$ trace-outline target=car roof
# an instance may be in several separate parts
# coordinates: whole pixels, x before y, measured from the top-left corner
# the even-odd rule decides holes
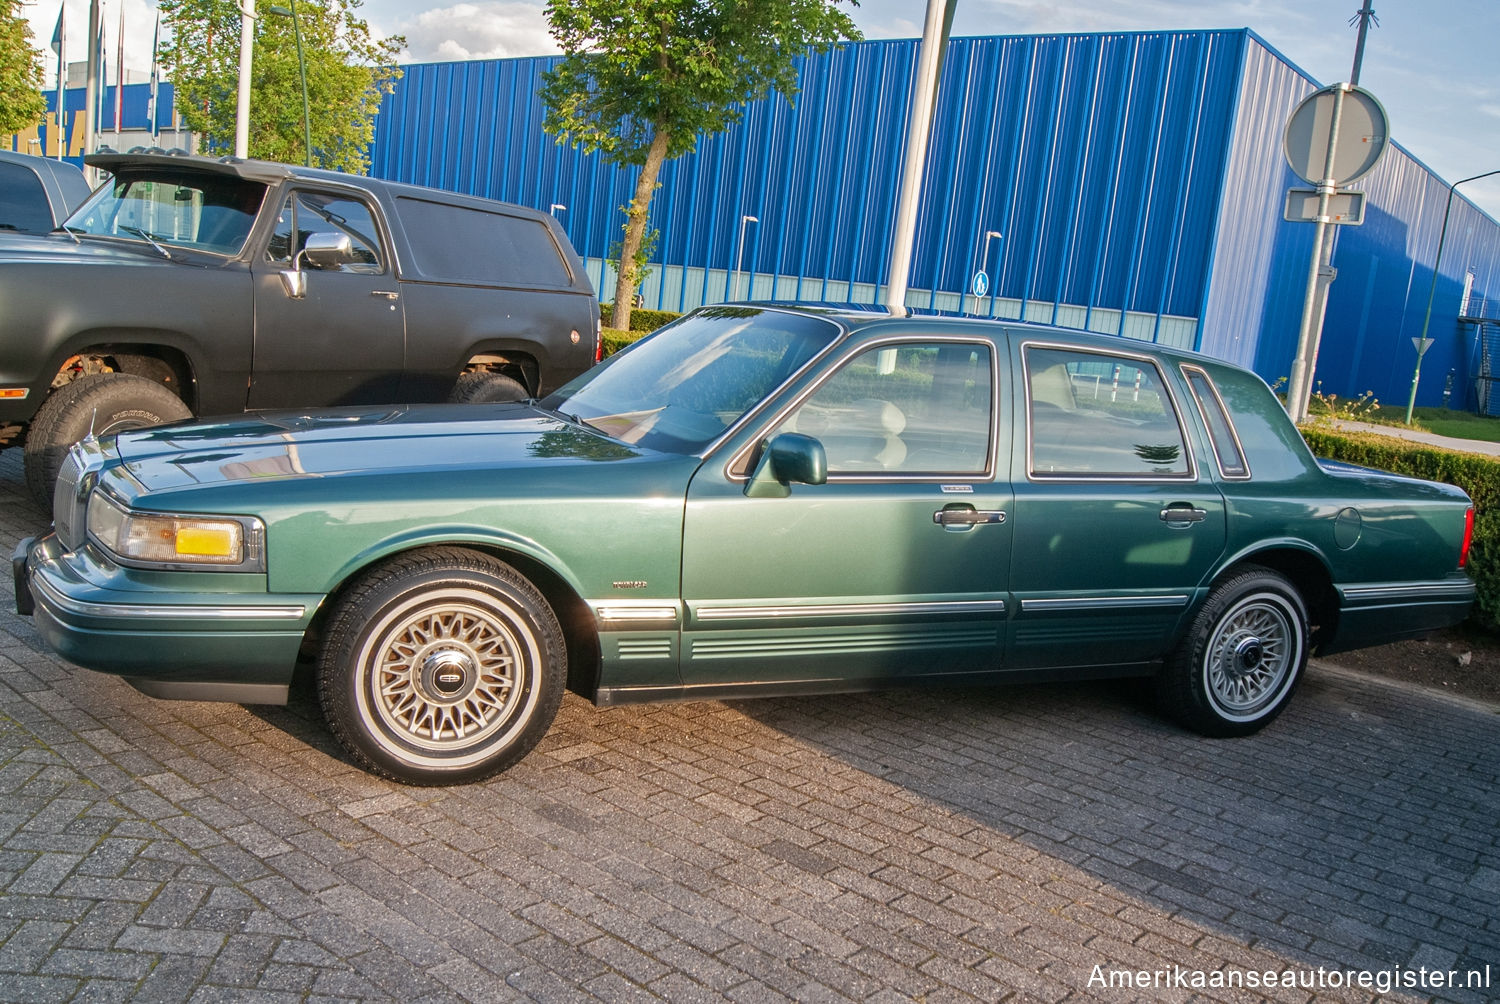
[[[500,205],[537,218],[550,218],[550,214],[529,207],[476,196],[331,170],[234,156],[214,157],[190,154],[180,150],[137,149],[122,153],[108,152],[85,156],[85,163],[114,173],[163,168],[229,175],[273,186],[289,179],[302,179],[357,186],[362,188],[431,199],[435,196],[451,203]]]
[[[827,318],[852,331],[877,325],[884,326],[900,322],[917,322],[920,327],[940,328],[952,332],[972,327],[976,334],[999,328],[1025,339],[1055,341],[1113,353],[1140,352],[1223,365],[1223,361],[1186,349],[1109,334],[1007,318],[988,318],[929,308],[907,308],[904,313],[883,304],[871,303],[782,301],[752,301],[726,305],[764,308],[807,314]]]

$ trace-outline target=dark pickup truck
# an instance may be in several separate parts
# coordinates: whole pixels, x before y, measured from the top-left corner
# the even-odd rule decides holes
[[[150,152],[91,155],[86,162],[113,175],[57,230],[47,235],[0,234],[0,447],[24,444],[28,487],[44,506],[68,446],[86,436],[201,415],[330,405],[503,400],[543,395],[596,362],[600,352],[598,303],[581,261],[555,218],[537,210],[459,194],[277,163]]]

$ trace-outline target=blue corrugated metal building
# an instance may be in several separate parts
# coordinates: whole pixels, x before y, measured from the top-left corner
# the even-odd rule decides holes
[[[909,304],[1058,324],[1189,347],[1251,366],[1272,382],[1289,372],[1300,320],[1314,227],[1281,220],[1286,189],[1300,184],[1281,155],[1281,134],[1292,109],[1318,85],[1248,30],[954,38],[945,58],[919,217]],[[747,105],[742,123],[665,166],[651,215],[659,236],[643,295],[647,306],[678,310],[731,298],[875,301],[881,296],[917,41],[856,42],[801,61],[796,104],[777,97]],[[603,291],[614,285],[603,261],[618,238],[636,174],[556,143],[542,131],[537,86],[552,57],[412,65],[382,107],[372,154],[372,174],[532,205],[558,214]],[[1357,187],[1366,192],[1366,224],[1340,228],[1317,380],[1324,391],[1349,396],[1371,389],[1386,403],[1406,400],[1447,196],[1447,184],[1397,144]],[[1439,403],[1450,372],[1458,406],[1488,390],[1490,327],[1458,316],[1485,317],[1489,298],[1500,299],[1500,225],[1459,196],[1453,204],[1419,403]],[[987,296],[965,295],[980,268],[990,279]]]

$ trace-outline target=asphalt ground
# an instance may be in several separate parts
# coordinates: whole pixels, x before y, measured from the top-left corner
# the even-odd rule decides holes
[[[1031,686],[597,709],[570,695],[541,747],[499,779],[454,789],[409,789],[357,771],[333,742],[305,685],[286,708],[160,702],[51,656],[28,619],[15,616],[8,577],[0,595],[0,999],[37,1001],[576,1000],[882,1001],[1375,999],[1479,1001],[1500,998],[1500,720],[1493,709],[1314,665],[1290,710],[1256,738],[1203,740],[1158,719],[1134,685]],[[15,450],[0,454],[0,547],[45,528],[45,518],[25,497]],[[1473,972],[1489,984],[1455,989],[1432,981]]]

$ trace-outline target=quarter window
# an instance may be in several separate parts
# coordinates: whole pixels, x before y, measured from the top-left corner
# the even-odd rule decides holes
[[[1248,478],[1250,473],[1232,423],[1217,390],[1206,372],[1195,367],[1184,367],[1183,371],[1209,434],[1221,475],[1227,478]]]
[[[943,475],[983,475],[989,468],[993,383],[991,354],[988,344],[966,343],[912,343],[868,349],[850,360],[782,423],[776,432],[798,432],[820,440],[826,450],[829,474],[867,475],[878,472]]]
[[[1042,346],[1027,346],[1026,353],[1030,471],[1034,478],[1188,478],[1192,472],[1180,423],[1158,368],[1150,360]]]

